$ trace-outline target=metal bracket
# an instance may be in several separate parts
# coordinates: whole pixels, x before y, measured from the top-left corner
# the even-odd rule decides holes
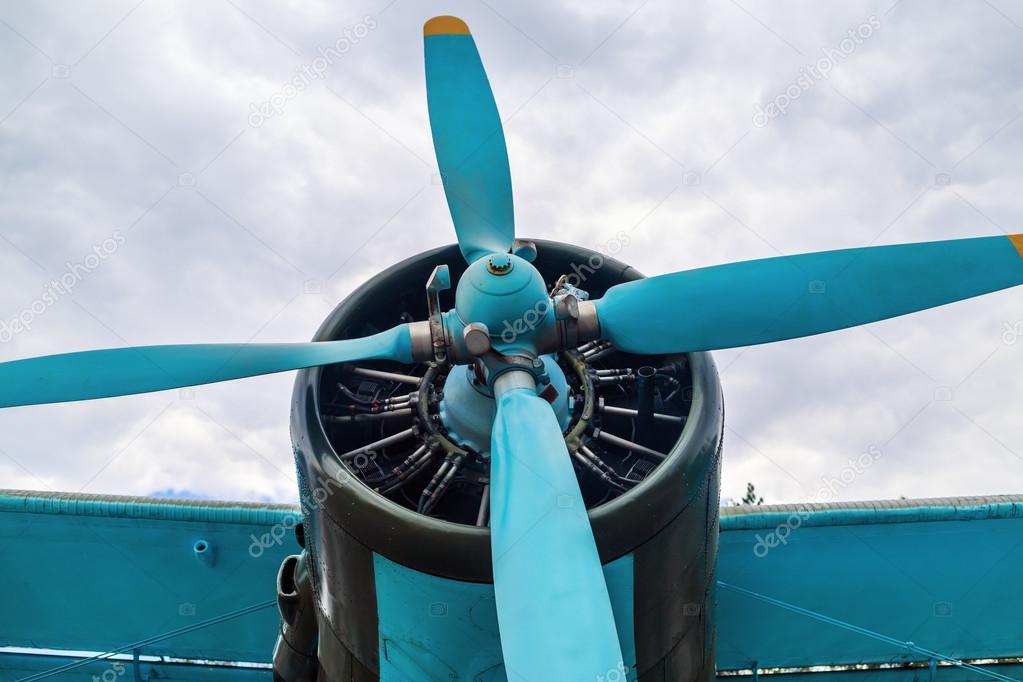
[[[589,293],[570,284],[568,275],[562,275],[555,283],[551,291],[554,307],[558,338],[562,348],[575,348],[584,343],[599,338],[600,330],[594,303],[589,300]]]
[[[439,365],[447,361],[447,344],[439,298],[440,292],[451,288],[450,272],[446,263],[435,267],[427,281],[426,286],[430,332],[434,359]]]
[[[134,682],[147,682],[149,678],[148,674],[144,677],[142,676],[141,671],[140,650],[135,647],[132,651],[132,663]]]
[[[561,275],[552,287],[551,292],[552,298],[560,294],[572,294],[580,301],[589,300],[589,293],[569,283],[569,275]]]
[[[504,373],[513,370],[520,370],[528,373],[533,377],[539,395],[549,402],[553,402],[560,394],[551,382],[543,361],[538,357],[532,357],[520,355],[503,355],[495,350],[491,349],[477,356],[474,365],[474,379],[478,384],[487,388],[488,392],[492,392],[495,380]]]
[[[568,348],[574,348],[580,345],[578,333],[579,307],[579,301],[573,293],[557,294],[553,297],[555,319],[558,327],[558,331],[563,347]]]

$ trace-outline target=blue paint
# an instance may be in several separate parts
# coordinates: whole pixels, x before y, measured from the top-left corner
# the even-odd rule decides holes
[[[481,453],[489,454],[491,445],[491,434],[496,412],[496,404],[492,397],[483,394],[478,388],[470,384],[470,377],[473,373],[473,367],[455,367],[446,377],[443,390],[443,397],[440,403],[440,415],[445,426],[449,431],[449,437],[455,442],[463,443]],[[541,356],[551,383],[559,393],[550,405],[557,417],[562,430],[567,428],[571,420],[571,409],[567,380],[554,355]]]
[[[931,677],[938,661],[973,671],[984,678],[1002,680],[1006,682],[1017,682],[1010,678],[974,665],[957,657],[952,657],[940,652],[930,650],[910,640],[902,640],[808,609],[750,590],[719,581],[717,587],[740,594],[819,622],[831,627],[840,628],[862,637],[866,637],[908,652],[914,658],[928,659]],[[753,663],[754,679],[758,673],[758,662]]]
[[[407,326],[402,325],[366,338],[315,343],[267,344],[206,344],[149,346],[76,352],[0,363],[0,407],[84,400],[149,392],[210,383],[360,359],[390,359],[407,363],[411,362],[411,342]]]
[[[502,657],[493,585],[461,582],[433,576],[409,569],[376,554],[374,560],[379,618],[381,682],[401,682],[424,679],[452,679],[488,682],[507,682]],[[635,681],[635,643],[633,623],[633,560],[630,554],[603,567],[629,673],[626,679]],[[531,680],[551,680],[541,668]]]
[[[278,526],[293,528],[298,509],[289,505],[249,505],[242,503],[178,502],[138,498],[0,491],[0,538],[3,548],[5,587],[0,609],[0,645],[105,652],[273,599],[276,572],[284,556],[300,551],[290,531],[277,541],[271,533]],[[274,606],[144,647],[141,654],[217,660],[269,661],[278,630],[278,615]],[[213,566],[197,559],[194,543],[202,537],[217,554]],[[254,541],[266,534],[266,545],[254,545]],[[91,679],[78,670],[76,679]]]
[[[1003,236],[852,249],[764,259],[696,269],[615,285],[596,304],[603,335],[625,351],[641,353],[658,353],[722,349],[806,336],[882,320],[1023,284],[1023,261],[1013,242]]]
[[[456,289],[455,310],[462,325],[480,321],[487,326],[494,346],[503,353],[535,352],[534,341],[537,334],[548,330],[554,323],[554,311],[543,278],[534,266],[518,256],[505,255],[514,266],[505,274],[497,275],[488,270],[487,259],[481,258],[470,265],[459,281]]]
[[[635,638],[634,589],[635,582],[633,554],[627,554],[603,567],[605,580],[610,597],[619,641],[621,646],[625,674],[621,679],[609,674],[604,682],[635,682],[637,673],[636,642]]]
[[[720,580],[890,637],[958,658],[1023,657],[1023,624],[1017,615],[1023,610],[1023,593],[1017,587],[1018,567],[1023,561],[1023,500],[1016,498],[937,500],[932,505],[877,503],[862,508],[842,509],[820,504],[816,510],[788,508],[722,516],[718,574]],[[736,592],[718,590],[717,666],[723,670],[747,668],[756,659],[762,668],[911,661],[927,664],[928,656],[834,627]]]
[[[866,502],[854,507],[843,507],[839,504],[771,505],[759,507],[753,512],[745,508],[723,508],[720,520],[720,531],[773,529],[783,524],[797,524],[801,527],[864,525],[1007,519],[1023,519],[1023,499],[1007,496],[956,498],[928,501],[928,504],[894,504],[882,502]]]
[[[471,36],[465,34],[425,36],[424,42],[428,106],[435,151],[448,204],[462,253],[470,263],[492,252],[506,252],[514,239],[513,202],[509,164],[501,121],[481,59]]]
[[[232,667],[220,664],[201,665],[184,663],[147,660],[140,661],[138,666],[139,678],[134,677],[133,663],[130,659],[120,658],[115,660],[105,660],[95,661],[78,668],[40,678],[46,682],[132,682],[138,679],[156,682],[272,682],[272,672],[267,669]],[[45,674],[49,671],[76,661],[74,657],[28,654],[0,654],[0,680],[17,682],[35,675]]]
[[[494,583],[505,663],[509,678],[516,681],[589,681],[612,675],[622,666],[622,654],[607,587],[586,510],[560,429],[548,404],[531,389],[513,388],[497,395],[498,409],[493,432],[491,455],[491,535]]]
[[[4,545],[6,591],[0,609],[0,645],[105,651],[271,598],[277,567],[285,555],[299,551],[291,535],[252,556],[253,541],[277,525],[292,525],[298,507],[7,492],[0,494],[0,536]],[[793,517],[794,509],[723,510],[717,576],[723,581],[954,657],[1023,657],[1023,593],[1018,588],[1018,566],[1023,564],[1023,497],[936,500],[905,505],[878,503],[854,509],[815,504],[785,540],[761,558],[753,554],[759,540]],[[377,556],[376,572],[381,638],[393,641],[393,663],[381,655],[385,682],[417,678],[397,673],[410,661],[421,667],[419,641],[456,672],[482,674],[484,682],[504,682],[492,585],[462,583],[413,572]],[[717,664],[720,670],[746,669],[756,660],[762,668],[916,660],[912,653],[726,590],[717,590]],[[223,660],[268,661],[276,634],[277,616],[272,608],[144,648],[143,654]],[[634,663],[632,560],[628,555],[603,568],[626,665]],[[1,655],[0,679],[13,679],[58,665],[61,661]],[[201,537],[216,545],[219,559],[214,567],[203,566],[194,558],[194,541]],[[927,667],[914,671],[869,671],[862,678],[898,682],[927,674]],[[270,678],[265,671],[204,671],[211,680]],[[951,682],[972,679],[962,671],[941,666],[936,676]],[[844,679],[854,673],[819,673],[813,682]],[[1001,666],[1003,674],[1022,679],[1021,666]],[[65,677],[72,680],[103,669],[90,667]]]
[[[381,682],[398,682],[421,679],[441,679],[475,680],[475,676],[501,665],[502,659],[492,584],[461,582],[429,575],[406,568],[379,555],[374,555],[374,567],[379,624]],[[503,672],[496,680],[504,680]],[[447,677],[452,672],[457,677]]]

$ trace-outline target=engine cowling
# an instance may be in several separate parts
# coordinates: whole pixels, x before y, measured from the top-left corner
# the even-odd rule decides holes
[[[463,366],[407,366],[377,361],[302,370],[295,381],[292,429],[303,514],[304,561],[313,593],[315,629],[290,625],[292,632],[317,631],[318,680],[433,679],[505,680],[494,608],[487,506],[488,446],[479,426],[487,401],[463,397],[474,388],[472,371]],[[713,679],[714,634],[711,610],[718,524],[718,493],[723,412],[720,384],[710,355],[699,353],[657,357],[629,355],[592,343],[547,359],[551,372],[564,374],[568,395],[550,396],[560,414],[605,570],[627,669],[607,672],[605,680],[681,681]],[[466,268],[456,246],[419,254],[382,272],[341,302],[316,333],[315,341],[359,336],[428,315],[423,285],[436,265],[448,264],[454,284]],[[586,290],[594,299],[615,284],[642,276],[608,255],[554,242],[538,242],[536,265],[548,286]],[[280,664],[275,675],[289,682],[292,672],[309,666]],[[545,680],[542,660],[534,671],[515,671],[526,679]]]

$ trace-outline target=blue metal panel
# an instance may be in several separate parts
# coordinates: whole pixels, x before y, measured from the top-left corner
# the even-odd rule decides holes
[[[0,602],[0,645],[43,648],[106,651],[273,599],[276,570],[285,555],[298,551],[293,538],[296,508],[282,505],[251,505],[7,492],[0,493],[0,544],[4,569],[4,594]],[[277,631],[278,617],[274,608],[267,608],[145,647],[143,653],[202,659],[269,661]],[[195,543],[204,540],[212,562],[196,557]]]
[[[217,665],[199,665],[179,663],[140,661],[138,669],[141,680],[158,680],[162,682],[271,682],[273,673],[268,669],[258,669]],[[83,666],[44,677],[47,682],[131,682],[135,681],[133,661],[119,659],[95,661]],[[76,658],[54,655],[0,654],[0,680],[16,682],[75,662]]]
[[[723,510],[718,575],[725,582],[946,654],[968,658],[1023,656],[1023,590],[1018,589],[1018,567],[1023,557],[1023,497],[901,503],[859,503],[853,508],[819,504],[793,517],[802,508]],[[253,538],[293,523],[295,508],[120,498],[88,498],[0,492],[0,543],[7,589],[0,603],[0,645],[103,651],[270,599],[276,570],[284,555],[297,551],[288,532],[279,546],[272,539],[259,558],[250,556]],[[424,660],[462,670],[500,663],[492,587],[447,580],[412,572],[377,556],[376,563],[381,640],[392,643],[380,653],[386,680],[404,680],[399,667]],[[761,668],[921,659],[906,651],[721,588],[717,608],[719,670],[747,669],[756,661]],[[268,661],[277,627],[277,614],[271,608],[147,647],[144,653],[217,660]],[[635,642],[630,628],[633,584],[631,556],[604,567],[626,659],[634,663]],[[16,679],[63,663],[67,659],[0,654],[0,680]],[[928,680],[928,670],[819,673],[816,682],[839,682],[854,675],[877,681]],[[944,666],[936,671],[939,682],[975,679],[975,674]],[[212,567],[195,558],[194,540],[207,539],[215,555]],[[210,671],[208,680],[248,680],[250,672]],[[1005,665],[992,668],[1006,676],[1023,679],[1023,671]],[[501,669],[491,667],[489,682],[503,680]],[[454,630],[461,639],[442,642],[440,635]],[[788,535],[764,552],[768,539]],[[267,679],[266,671],[255,671],[252,679]]]
[[[403,682],[410,679],[471,679],[489,670],[493,671],[486,680],[496,682],[505,680],[499,643],[493,586],[488,584],[460,582],[414,571],[375,554],[374,567],[379,618],[381,682]]]
[[[623,659],[627,674],[626,679],[630,681],[635,680],[637,658],[636,653],[634,610],[635,601],[634,596],[634,556],[630,553],[604,566],[604,573],[610,597]],[[614,675],[608,675],[609,682],[616,680]],[[617,678],[623,682],[623,678]]]
[[[1000,679],[996,677],[985,677],[977,673],[954,667],[939,667],[932,676],[927,666],[905,669],[880,669],[786,673],[762,675],[758,678],[765,682],[976,682],[989,679]],[[1013,664],[994,664],[982,666],[985,671],[1014,680],[1023,680],[1023,665]],[[729,676],[723,675],[716,678],[721,682],[747,682],[753,680],[752,676]]]
[[[721,581],[960,659],[1023,656],[1023,591],[1018,588],[1018,566],[1023,557],[1023,502],[1018,497],[921,503],[858,503],[854,509],[817,504],[812,512],[793,507],[722,516],[718,574]],[[762,667],[788,667],[852,663],[921,660],[920,654],[799,615],[752,597],[723,589],[718,591],[718,669],[747,669],[756,661]]]
[[[374,560],[379,615],[381,682],[406,682],[410,680],[472,680],[480,682],[506,682],[500,647],[493,586],[489,584],[459,582],[411,570],[376,554]],[[633,563],[631,555],[627,555],[604,567],[626,665],[635,670],[635,642],[632,624],[633,586]],[[537,661],[537,679],[543,679],[543,661]]]

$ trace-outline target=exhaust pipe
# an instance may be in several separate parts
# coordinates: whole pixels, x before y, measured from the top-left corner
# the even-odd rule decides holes
[[[311,585],[307,565],[307,554],[303,551],[301,555],[292,555],[285,558],[278,573],[277,584],[277,600],[281,618],[281,630],[273,654],[274,682],[316,682],[318,670],[317,648],[318,638],[318,629]]]

